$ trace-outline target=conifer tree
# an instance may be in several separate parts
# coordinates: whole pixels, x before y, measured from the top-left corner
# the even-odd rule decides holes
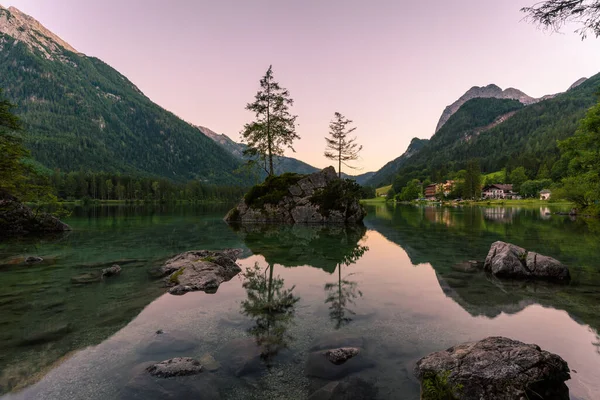
[[[290,114],[289,109],[293,104],[289,91],[274,81],[272,66],[270,66],[260,82],[260,89],[255,96],[255,101],[246,105],[246,109],[255,113],[255,121],[245,125],[242,134],[242,141],[248,145],[248,149],[243,153],[250,156],[258,156],[265,166],[265,171],[271,176],[275,175],[273,161],[275,156],[282,156],[286,147],[294,151],[292,145],[294,140],[300,139],[295,130],[295,121],[297,116]]]
[[[342,164],[350,168],[354,169],[356,168],[346,162],[358,160],[358,154],[362,149],[362,145],[358,145],[356,142],[356,138],[348,138],[348,135],[356,130],[356,127],[349,128],[349,125],[353,123],[353,121],[348,119],[338,112],[335,112],[334,119],[330,123],[330,137],[326,137],[326,150],[324,154],[326,158],[338,161],[338,174],[341,179],[341,172]]]

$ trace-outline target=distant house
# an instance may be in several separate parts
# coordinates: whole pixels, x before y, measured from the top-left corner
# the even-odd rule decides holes
[[[492,184],[484,187],[482,191],[482,197],[485,199],[517,199],[521,197],[517,193],[513,192],[513,184]]]
[[[428,200],[435,200],[436,198],[438,184],[431,184],[425,187],[425,198]]]
[[[445,197],[447,197],[450,195],[454,188],[455,182],[454,180],[447,180],[446,183],[442,184],[442,188],[441,188]]]
[[[547,189],[542,189],[544,190],[540,191],[540,200],[549,200],[551,196],[551,191]]]

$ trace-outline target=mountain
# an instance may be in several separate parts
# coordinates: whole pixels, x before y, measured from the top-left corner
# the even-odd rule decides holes
[[[245,160],[243,153],[247,146],[244,144],[235,142],[225,134],[218,134],[208,128],[201,126],[195,127],[203,134],[217,143],[228,152],[240,160]],[[275,173],[279,175],[286,172],[290,172],[302,174],[310,174],[320,170],[319,169],[294,158],[286,157],[278,157],[274,162]]]
[[[371,186],[378,187],[387,185],[392,181],[394,176],[401,167],[407,164],[410,158],[416,154],[428,143],[428,139],[413,138],[406,151],[399,157],[385,164],[379,171],[372,173],[371,177],[367,179],[366,184]]]
[[[538,101],[538,100],[527,95],[518,89],[510,88],[503,90],[496,85],[492,84],[484,87],[475,86],[470,89],[457,100],[453,103],[445,108],[437,124],[435,132],[439,131],[454,113],[458,111],[463,104],[472,99],[477,98],[485,98],[508,99],[516,100],[525,105],[532,104]]]
[[[525,168],[530,179],[536,178],[541,169],[549,171],[553,179],[559,179],[566,171],[567,166],[560,164],[557,142],[573,135],[587,109],[597,102],[596,92],[600,86],[600,73],[575,85],[565,92],[525,106],[518,100],[490,98],[473,98],[464,103],[417,153],[412,156],[409,163],[404,163],[397,171],[394,179],[389,178],[381,183],[388,184],[393,182],[396,189],[400,188],[412,179],[432,179],[463,168],[469,159],[479,158],[483,172],[495,172],[505,167],[514,168],[521,165]]]
[[[206,127],[200,126],[195,126],[199,131],[217,143],[226,150],[240,160],[244,160],[244,156],[243,153],[246,148],[245,144],[235,142],[231,138],[224,134],[219,134]],[[275,163],[275,173],[280,174],[288,172],[303,174],[310,174],[319,170],[319,169],[297,159],[289,157],[277,157],[277,161]],[[363,185],[376,173],[372,172],[368,172],[363,174],[354,176],[341,173],[344,178],[354,179],[359,184]]]
[[[581,78],[572,84],[568,89],[569,90],[571,90],[575,88],[580,85],[586,81],[587,81],[587,78],[583,77],[584,78]]]
[[[36,161],[48,168],[69,171],[85,170],[162,177],[181,182],[195,179],[210,183],[229,184],[239,183],[240,178],[232,172],[240,166],[240,161],[207,137],[199,135],[196,128],[154,103],[124,76],[99,59],[82,54],[31,17],[12,7],[0,9],[0,88],[4,88],[4,95],[17,105],[15,111],[21,118],[25,128],[24,141]]]

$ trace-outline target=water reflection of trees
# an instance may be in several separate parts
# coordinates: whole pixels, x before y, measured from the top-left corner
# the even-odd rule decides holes
[[[343,262],[345,258],[356,248],[358,243],[364,236],[367,229],[362,225],[271,225],[257,224],[238,226],[234,228],[245,244],[254,254],[263,256],[266,262],[272,265],[277,264],[288,267],[307,266],[318,268],[330,273],[334,273],[338,264]]]
[[[358,288],[358,282],[349,280],[353,273],[349,274],[342,278],[342,267],[356,263],[370,248],[357,244],[349,253],[344,256],[337,265],[338,277],[337,282],[331,283],[326,283],[324,288],[327,293],[325,304],[329,303],[330,318],[335,324],[335,330],[350,323],[355,312],[348,307],[354,305],[357,298],[362,297],[362,293]]]
[[[262,349],[262,357],[269,360],[282,349],[287,347],[293,338],[288,333],[289,326],[293,321],[295,314],[295,305],[301,299],[293,294],[294,286],[285,289],[284,279],[274,275],[274,264],[269,264],[267,268],[262,270],[257,263],[254,267],[248,268],[244,274],[244,281],[243,286],[247,294],[247,299],[241,303],[241,313],[253,319],[255,325],[249,329],[249,333],[255,337],[257,343]]]

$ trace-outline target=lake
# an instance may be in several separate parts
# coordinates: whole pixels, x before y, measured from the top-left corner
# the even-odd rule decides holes
[[[489,336],[504,336],[538,345],[565,358],[573,373],[568,385],[573,399],[600,399],[600,221],[549,215],[553,207],[424,207],[380,204],[369,205],[364,227],[258,226],[232,229],[221,220],[229,206],[129,206],[77,207],[66,220],[74,230],[63,235],[13,239],[0,243],[0,392],[3,399],[120,399],[185,398],[201,391],[201,398],[246,399],[305,399],[336,377],[324,366],[309,363],[310,353],[325,343],[359,343],[365,350],[363,357],[344,373],[356,377],[349,389],[370,399],[419,399],[419,386],[412,373],[415,362],[428,353]],[[185,250],[243,248],[239,262],[245,272],[222,284],[214,295],[198,292],[177,296],[167,294],[161,282],[148,273],[170,257]],[[572,282],[565,286],[540,283],[501,281],[463,267],[466,260],[484,260],[491,244],[500,239],[561,260],[571,268]],[[194,377],[150,379],[144,371],[149,361],[161,361],[178,355],[203,359],[211,368]],[[121,275],[88,284],[73,284],[72,278],[116,264],[123,268]],[[256,305],[267,295],[279,302],[281,311],[274,315]],[[26,256],[41,256],[45,261],[31,265],[23,264]],[[257,341],[270,348],[267,354],[256,354]]]

